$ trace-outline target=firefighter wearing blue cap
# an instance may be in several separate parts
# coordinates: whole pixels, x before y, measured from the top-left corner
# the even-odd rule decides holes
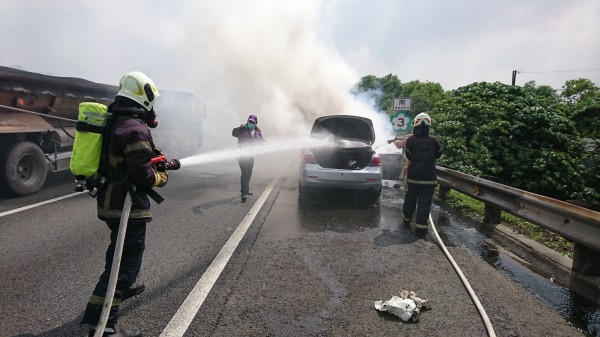
[[[249,115],[247,122],[232,130],[232,136],[238,138],[238,146],[244,148],[255,146],[265,141],[264,140],[261,129],[257,125],[257,115]],[[245,202],[248,196],[253,194],[249,189],[249,184],[252,174],[254,163],[254,157],[250,156],[244,156],[237,159],[241,170],[241,201]]]

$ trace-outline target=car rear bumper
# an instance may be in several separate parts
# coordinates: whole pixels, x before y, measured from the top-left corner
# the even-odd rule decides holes
[[[367,167],[361,170],[349,170],[325,169],[316,164],[305,164],[300,167],[299,175],[300,179],[300,183],[303,187],[314,188],[340,189],[355,190],[380,190],[382,185],[382,174],[381,167]]]

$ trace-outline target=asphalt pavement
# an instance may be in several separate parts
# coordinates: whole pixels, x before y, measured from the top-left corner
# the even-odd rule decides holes
[[[257,158],[251,186],[254,193],[245,204],[239,200],[239,169],[236,161],[185,168],[171,174],[169,184],[159,192],[167,199],[161,204],[152,206],[154,220],[148,227],[146,250],[140,280],[146,284],[146,292],[123,303],[120,325],[142,329],[144,336],[160,336],[183,306],[197,287],[208,287],[200,282],[242,222],[252,221],[211,287],[188,325],[183,324],[179,331],[185,336],[486,336],[486,329],[464,286],[433,238],[418,239],[400,225],[403,190],[390,185],[384,188],[379,205],[368,207],[354,204],[347,193],[330,195],[305,207],[298,204],[296,156],[286,157]],[[95,217],[95,200],[84,194],[0,218],[0,287],[1,305],[0,336],[77,336],[84,333],[77,324],[103,265],[103,258],[108,242],[108,229]],[[498,336],[585,336],[582,332],[468,248],[455,246],[448,248],[470,283],[486,311]],[[374,310],[373,301],[389,299],[408,288],[429,301],[430,309],[422,312],[418,322],[404,322],[394,315]],[[40,201],[36,198],[0,199],[0,212]],[[436,204],[432,213],[442,232],[453,215]],[[50,198],[59,189],[63,195],[71,193],[70,181],[63,181],[44,191]],[[269,186],[273,186],[253,219],[248,216]]]

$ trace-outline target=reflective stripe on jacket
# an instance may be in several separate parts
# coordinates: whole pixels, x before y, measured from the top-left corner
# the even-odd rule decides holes
[[[128,111],[136,108],[124,108],[120,109],[116,107],[115,115],[112,119],[108,139],[109,183],[99,193],[97,199],[97,212],[100,219],[106,221],[116,221],[120,219],[128,187],[127,182],[136,187],[136,193],[132,197],[132,204],[129,221],[151,221],[150,201],[143,189],[153,187],[155,180],[154,170],[150,161],[153,156],[153,141],[148,127],[142,120],[131,115],[127,115]]]

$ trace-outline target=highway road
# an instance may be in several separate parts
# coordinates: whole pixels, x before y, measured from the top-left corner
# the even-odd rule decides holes
[[[432,236],[419,240],[400,225],[403,190],[387,182],[379,205],[367,207],[355,204],[348,193],[330,194],[308,206],[298,205],[297,177],[297,153],[257,157],[251,188],[254,193],[245,204],[239,199],[239,168],[235,160],[183,168],[170,174],[170,182],[160,192],[166,200],[160,205],[152,204],[154,219],[148,226],[146,249],[140,280],[146,284],[146,292],[123,303],[120,326],[139,329],[147,336],[488,336],[484,322],[461,280]],[[103,259],[108,242],[108,229],[95,215],[95,200],[84,193],[21,211],[9,212],[44,201],[72,194],[74,185],[67,173],[53,176],[41,193],[23,198],[0,197],[0,336],[85,336],[79,324],[83,310],[104,264]],[[433,208],[432,217],[442,237],[449,240],[448,249],[470,284],[498,336],[589,336],[476,252],[459,242],[451,227],[462,220],[436,203]],[[429,301],[430,310],[422,311],[419,322],[405,322],[390,313],[374,310],[374,301],[389,299],[407,288]],[[511,256],[497,247],[491,247],[493,255]]]

